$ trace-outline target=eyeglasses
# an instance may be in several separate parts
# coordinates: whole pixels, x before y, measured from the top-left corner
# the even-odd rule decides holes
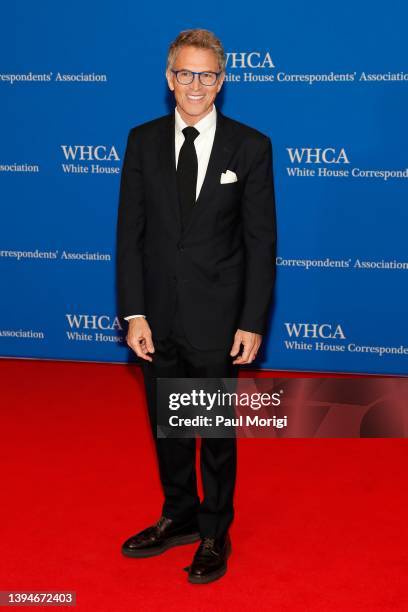
[[[188,85],[192,83],[194,79],[195,75],[198,75],[200,83],[206,86],[210,86],[215,85],[221,72],[214,72],[208,71],[200,72],[196,72],[188,70],[173,70],[172,68],[171,72],[176,75],[176,78],[179,83],[183,85]]]

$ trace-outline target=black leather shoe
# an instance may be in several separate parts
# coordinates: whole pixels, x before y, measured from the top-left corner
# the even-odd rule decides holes
[[[197,522],[195,518],[190,520],[190,522],[181,524],[173,521],[173,520],[163,516],[154,524],[126,540],[122,547],[122,553],[127,556],[132,557],[148,557],[160,554],[172,547],[197,542],[200,538]]]
[[[189,582],[197,584],[202,584],[211,582],[219,578],[225,574],[227,570],[227,560],[231,552],[231,541],[228,533],[224,538],[220,539],[206,537],[202,539],[198,549],[195,554],[191,565],[188,569],[188,578]]]

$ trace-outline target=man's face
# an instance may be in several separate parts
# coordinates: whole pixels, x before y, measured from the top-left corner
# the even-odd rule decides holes
[[[188,85],[183,85],[178,82],[174,73],[167,71],[166,76],[170,90],[174,92],[178,111],[185,122],[190,125],[194,125],[196,123],[211,111],[213,103],[218,93],[221,89],[224,79],[224,73],[221,74],[215,84],[211,86],[202,85],[197,75],[195,75],[193,82]],[[184,46],[179,51],[173,66],[173,70],[189,70],[197,72],[203,72],[208,71],[215,72],[219,72],[219,67],[216,54],[211,49],[202,49],[191,46]]]

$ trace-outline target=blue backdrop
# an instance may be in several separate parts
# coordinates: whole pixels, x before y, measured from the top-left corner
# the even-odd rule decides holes
[[[272,136],[279,236],[277,285],[270,330],[259,365],[264,368],[404,374],[408,373],[408,297],[406,112],[408,77],[406,37],[408,6],[403,0],[390,3],[362,1],[328,5],[325,1],[233,5],[210,1],[195,9],[187,2],[160,5],[111,0],[58,2],[21,0],[2,7],[2,35],[0,39],[0,189],[1,205],[0,260],[2,291],[0,305],[0,353],[4,356],[122,362],[130,358],[116,314],[115,281],[115,232],[120,172],[129,127],[171,111],[164,71],[168,45],[180,30],[192,27],[210,28],[221,38],[228,54],[227,79],[219,105],[223,112]]]

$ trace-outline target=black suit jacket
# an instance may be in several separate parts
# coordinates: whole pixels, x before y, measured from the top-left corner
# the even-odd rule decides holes
[[[173,113],[135,127],[130,131],[122,170],[117,235],[118,291],[120,315],[145,314],[152,330],[153,340],[163,338],[169,333],[177,297],[183,319],[186,336],[193,346],[202,350],[223,348],[231,344],[236,328],[263,334],[266,328],[275,275],[276,231],[271,140],[262,133],[227,117],[217,111],[217,121],[213,146],[204,182],[186,228],[182,232],[176,181],[175,150],[175,117]],[[228,169],[236,173],[238,182],[222,184],[219,176]]]

